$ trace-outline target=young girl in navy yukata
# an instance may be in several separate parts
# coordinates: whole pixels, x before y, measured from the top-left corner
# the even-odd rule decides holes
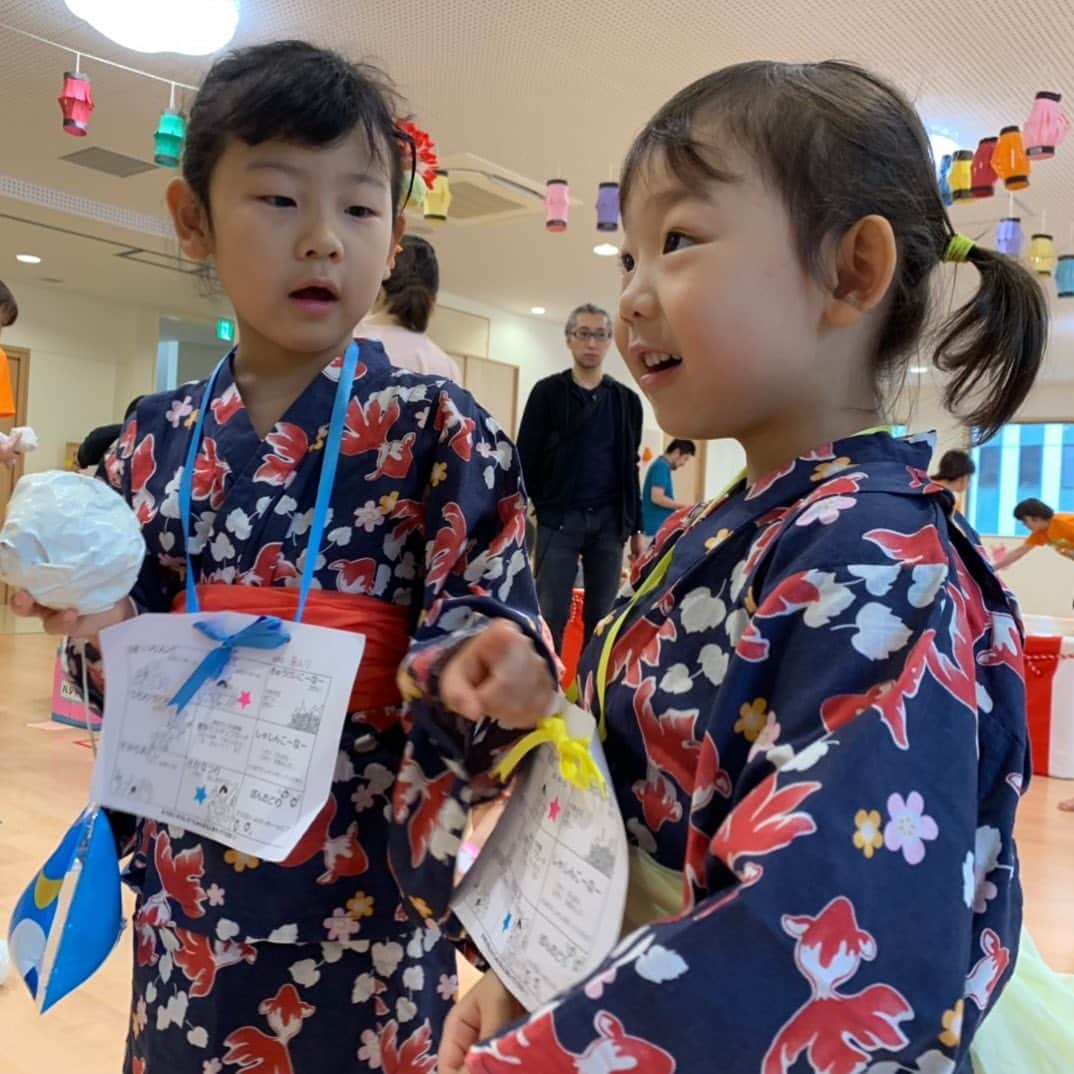
[[[955,234],[942,203],[924,129],[908,101],[880,79],[842,62],[797,66],[760,61],[719,71],[684,90],[659,111],[634,142],[623,171],[624,238],[617,343],[669,435],[700,440],[733,436],[746,451],[747,473],[716,501],[669,520],[625,595],[585,654],[579,678],[584,704],[606,725],[606,752],[633,849],[626,939],[598,971],[521,1024],[505,1030],[512,1002],[490,974],[451,1016],[441,1051],[441,1074],[603,1074],[618,1069],[643,1074],[939,1074],[970,1070],[970,1042],[1013,971],[1022,916],[1013,820],[1029,774],[1021,632],[1015,608],[944,489],[930,481],[928,438],[895,439],[884,430],[883,395],[921,345],[935,272],[942,261],[968,262],[978,293],[941,328],[933,359],[945,376],[947,401],[987,438],[1016,413],[1041,366],[1047,313],[1038,285],[1020,265]]]
[[[489,415],[451,381],[394,370],[379,343],[360,343],[323,543],[307,546],[329,422],[348,343],[393,265],[412,168],[412,148],[393,123],[396,102],[382,74],[302,43],[284,42],[239,51],[214,65],[192,107],[181,179],[169,186],[168,200],[184,255],[211,262],[236,312],[240,343],[208,394],[205,382],[144,399],[103,468],[107,479],[128,500],[142,522],[148,556],[132,598],[99,617],[47,612],[20,594],[20,611],[44,615],[48,630],[84,639],[133,614],[183,608],[184,548],[189,537],[201,607],[295,616],[297,585],[307,556],[316,556],[315,585],[304,621],[367,633],[367,648],[350,705],[330,799],[290,858],[277,866],[143,818],[128,833],[129,879],[137,891],[133,999],[126,1074],[432,1072],[443,1019],[456,989],[453,950],[432,921],[409,923],[396,880],[423,860],[452,861],[470,803],[493,785],[486,775],[512,727],[544,714],[553,695],[553,666],[541,639],[535,592],[524,547],[525,504],[515,450]],[[179,501],[182,465],[200,415],[204,421],[191,492],[192,533],[183,532]],[[401,661],[411,705],[404,707],[395,675]],[[101,667],[89,667],[100,703]]]

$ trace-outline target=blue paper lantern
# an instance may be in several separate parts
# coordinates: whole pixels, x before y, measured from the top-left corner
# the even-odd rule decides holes
[[[1074,255],[1067,254],[1059,257],[1055,276],[1058,298],[1074,298]]]
[[[1014,217],[1002,218],[997,228],[995,238],[995,246],[998,251],[1010,257],[1018,257],[1022,249],[1024,237],[1020,218]]]
[[[23,978],[42,1013],[87,980],[106,959],[115,946],[122,928],[121,885],[116,844],[107,816],[97,808],[89,808],[81,815],[17,902],[10,923],[8,939],[12,963]]]
[[[599,186],[597,202],[597,230],[601,232],[614,232],[618,230],[620,211],[619,184],[615,182],[601,182]]]
[[[950,206],[953,204],[953,196],[948,176],[952,165],[953,159],[951,154],[945,154],[941,159],[938,171],[938,179],[941,196],[944,206]]]

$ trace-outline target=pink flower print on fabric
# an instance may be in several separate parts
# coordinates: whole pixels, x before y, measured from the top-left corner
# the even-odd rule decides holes
[[[936,839],[940,831],[933,818],[924,813],[924,802],[920,793],[914,791],[904,800],[900,794],[894,793],[888,798],[887,807],[890,819],[884,828],[884,838],[887,849],[893,852],[901,851],[907,864],[916,865],[924,860],[926,849],[924,843]]]

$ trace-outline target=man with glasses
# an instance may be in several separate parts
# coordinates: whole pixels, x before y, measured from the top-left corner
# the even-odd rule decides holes
[[[536,579],[541,610],[560,650],[580,560],[585,591],[584,622],[586,642],[610,608],[619,585],[625,541],[630,540],[632,555],[641,555],[639,461],[643,411],[639,395],[602,371],[612,337],[612,322],[607,312],[589,303],[574,309],[566,325],[566,343],[572,357],[572,368],[539,381],[528,397],[519,432],[518,447],[527,487],[537,515]]]

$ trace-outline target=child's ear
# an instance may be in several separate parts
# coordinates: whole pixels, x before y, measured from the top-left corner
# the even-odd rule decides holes
[[[402,252],[401,242],[406,230],[406,220],[404,214],[400,212],[393,227],[391,249],[385,271],[382,277],[382,281],[386,281],[394,270],[398,254]]]
[[[871,215],[861,219],[843,236],[836,251],[836,283],[824,312],[825,322],[834,327],[850,326],[882,303],[888,292],[896,269],[898,256],[896,242],[890,222],[883,216]]]
[[[207,260],[213,253],[212,233],[208,213],[200,200],[185,180],[176,177],[168,186],[166,192],[166,202],[172,217],[180,248],[184,256],[197,261]]]

